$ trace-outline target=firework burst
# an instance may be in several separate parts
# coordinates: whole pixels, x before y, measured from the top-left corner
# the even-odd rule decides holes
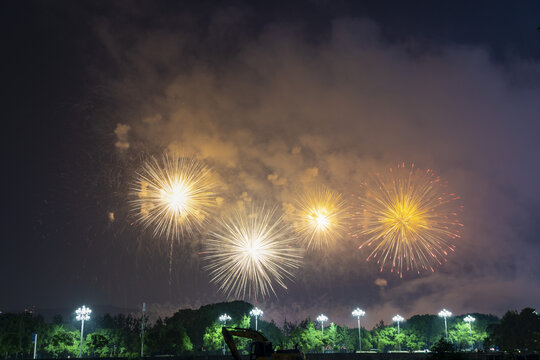
[[[377,174],[366,184],[365,195],[360,198],[360,210],[358,214],[358,230],[353,236],[364,239],[359,248],[366,246],[372,248],[367,260],[375,259],[381,271],[386,267],[402,276],[404,270],[409,271],[434,270],[434,266],[441,265],[450,251],[454,251],[453,241],[460,237],[461,225],[458,214],[462,209],[457,194],[447,193],[445,184],[431,170],[423,171],[416,169],[413,164],[409,169],[403,164],[385,174]]]
[[[131,201],[131,213],[139,224],[146,229],[151,227],[154,237],[166,237],[170,241],[169,264],[169,277],[171,274],[173,245],[175,240],[179,240],[183,234],[190,235],[202,225],[208,217],[212,209],[217,205],[216,184],[210,169],[200,162],[193,158],[173,157],[164,155],[160,160],[152,157],[148,160],[137,174],[132,190],[134,200]]]
[[[329,245],[341,235],[345,229],[344,223],[346,206],[340,193],[321,187],[315,190],[305,192],[297,200],[292,213],[294,227],[305,247],[309,249],[319,249]]]
[[[293,271],[300,267],[302,259],[302,251],[293,247],[294,239],[288,226],[278,214],[275,207],[271,208],[264,206],[248,205],[248,208],[240,208],[233,211],[229,217],[221,220],[218,229],[210,234],[209,238],[206,242],[203,255],[207,263],[205,268],[209,273],[212,282],[218,284],[219,290],[228,296],[232,295],[237,298],[253,297],[256,299],[258,295],[265,297],[271,294],[275,294],[274,283],[286,289],[286,280],[293,280]]]

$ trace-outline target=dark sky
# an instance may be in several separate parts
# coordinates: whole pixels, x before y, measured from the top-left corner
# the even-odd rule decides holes
[[[540,298],[540,257],[539,125],[540,105],[540,3],[536,1],[414,1],[350,1],[273,2],[79,1],[4,2],[1,6],[3,151],[7,167],[3,172],[4,196],[0,250],[0,310],[18,310],[31,305],[41,308],[74,308],[82,303],[133,308],[145,300],[157,312],[225,300],[209,282],[198,254],[205,234],[186,241],[175,257],[172,286],[169,291],[166,242],[141,231],[127,214],[128,187],[144,155],[175,149],[192,152],[209,163],[229,185],[228,197],[235,200],[245,191],[250,197],[276,204],[290,202],[292,185],[316,167],[318,180],[345,194],[353,194],[367,174],[405,162],[436,170],[463,199],[464,237],[456,242],[456,252],[435,273],[401,278],[376,271],[348,238],[324,253],[309,253],[295,283],[274,298],[259,301],[270,319],[300,319],[324,311],[332,321],[346,322],[353,307],[361,306],[368,312],[368,324],[399,314],[434,313],[444,306],[455,313],[478,312],[502,314],[505,310],[538,305]]]

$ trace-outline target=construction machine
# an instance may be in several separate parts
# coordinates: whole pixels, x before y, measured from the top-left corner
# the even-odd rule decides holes
[[[250,360],[264,360],[268,359],[275,360],[305,360],[305,355],[297,348],[289,350],[274,350],[271,342],[261,333],[255,330],[242,328],[229,328],[223,327],[222,332],[225,342],[229,348],[235,360],[241,360],[241,358],[235,343],[233,337],[239,337],[251,339],[252,341],[250,345]]]

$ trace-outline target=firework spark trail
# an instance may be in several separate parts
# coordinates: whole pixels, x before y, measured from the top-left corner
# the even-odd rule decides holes
[[[291,217],[293,221],[294,227],[305,247],[309,249],[320,249],[331,244],[342,234],[345,229],[344,225],[346,208],[342,195],[336,192],[322,187],[303,193],[298,199],[294,207],[294,211]]]
[[[169,248],[169,285],[171,280],[174,240],[179,241],[182,235],[192,235],[204,222],[208,217],[212,209],[217,205],[216,198],[216,184],[213,180],[211,170],[202,163],[192,158],[165,156],[159,160],[154,157],[150,158],[136,175],[136,179],[132,189],[135,199],[131,201],[131,212],[139,224],[145,229],[152,228],[153,237],[160,237],[164,236],[170,241]]]
[[[381,271],[388,266],[402,276],[404,268],[408,271],[434,270],[434,266],[442,264],[449,252],[456,248],[451,242],[460,237],[461,224],[457,213],[463,208],[459,205],[459,197],[445,191],[445,186],[431,170],[423,171],[414,168],[413,164],[409,170],[403,163],[396,171],[391,170],[388,174],[377,174],[366,186],[366,195],[359,198],[362,210],[357,214],[359,228],[354,236],[366,239],[359,247],[374,247],[366,260],[376,259]]]
[[[205,268],[209,273],[212,282],[219,285],[219,290],[228,296],[232,295],[237,298],[244,298],[252,296],[256,299],[258,294],[264,297],[275,294],[274,283],[287,290],[285,281],[294,279],[293,271],[300,267],[302,259],[302,251],[293,247],[295,241],[287,224],[283,221],[283,217],[278,215],[275,207],[271,208],[264,206],[249,205],[247,209],[243,208],[237,209],[227,218],[222,219],[217,230],[211,233],[209,238],[206,242],[203,255],[207,264]]]

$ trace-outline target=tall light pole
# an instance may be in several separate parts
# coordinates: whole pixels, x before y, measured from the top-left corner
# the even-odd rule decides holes
[[[328,320],[328,317],[323,314],[320,314],[316,319],[317,321],[321,323],[321,327],[322,339],[324,339],[324,322]],[[324,342],[323,344],[323,354],[324,352]]]
[[[453,316],[451,315],[453,314],[449,311],[445,309],[443,309],[438,313],[438,317],[439,316],[444,318],[445,328],[446,339],[448,342],[448,336],[447,321],[447,317]]]
[[[473,349],[473,345],[472,330],[472,322],[476,321],[475,320],[475,318],[470,315],[467,315],[463,320],[468,323],[469,327],[470,335],[471,351]]]
[[[38,336],[37,332],[35,333],[33,333],[32,339],[33,345],[34,343],[33,359],[36,359],[37,345],[37,340]]]
[[[398,348],[400,352],[401,350],[400,331],[400,322],[403,322],[405,319],[401,316],[398,314],[392,318],[393,322],[397,322],[398,330]]]
[[[254,316],[255,318],[256,331],[258,331],[258,317],[263,315],[263,311],[260,309],[256,307],[250,311],[250,316]]]
[[[229,320],[231,320],[231,317],[227,314],[226,313],[219,316],[219,322],[220,320],[223,324],[223,326],[226,326],[226,322]],[[225,355],[225,344],[223,344],[223,355]]]
[[[90,318],[90,314],[92,310],[83,305],[81,308],[79,308],[75,311],[77,315],[76,314],[76,319],[77,321],[81,321],[81,332],[80,349],[79,358],[82,357],[83,339],[84,341],[83,333],[84,335],[84,322],[89,320]]]
[[[359,351],[363,350],[362,349],[361,340],[361,329],[360,318],[365,315],[365,311],[361,310],[360,308],[356,308],[352,313],[353,316],[357,317],[358,321],[359,340]]]
[[[145,319],[146,304],[147,303],[143,302],[142,306],[142,310],[141,329],[141,348],[140,352],[141,360],[144,356],[144,337]]]

